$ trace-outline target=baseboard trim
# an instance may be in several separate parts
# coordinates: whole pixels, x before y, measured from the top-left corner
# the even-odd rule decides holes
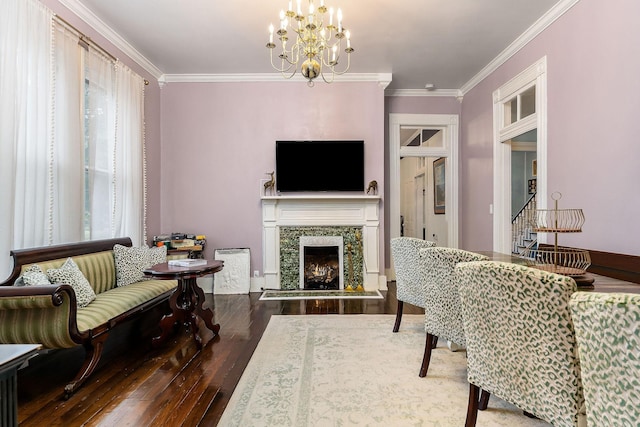
[[[612,253],[599,251],[589,250],[591,261],[591,265],[588,269],[589,272],[618,279],[640,284],[640,256]]]

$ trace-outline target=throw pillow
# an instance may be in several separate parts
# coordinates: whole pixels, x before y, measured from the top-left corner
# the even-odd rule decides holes
[[[128,247],[120,245],[114,245],[113,249],[115,261],[117,285],[119,287],[128,285],[145,279],[144,270],[156,264],[166,262],[166,247],[156,247],[152,248],[144,247]]]
[[[144,276],[143,270],[148,267],[147,262],[146,248],[142,247],[128,247],[120,245],[114,245],[113,249],[116,269],[116,278],[118,287],[125,286],[142,280]]]
[[[76,264],[71,258],[68,258],[60,268],[54,269],[49,269],[47,273],[51,282],[58,284],[68,284],[74,289],[78,308],[85,307],[97,297],[93,289]]]
[[[148,249],[149,264],[148,268],[154,265],[162,263],[167,262],[167,248],[165,245],[160,247],[153,247]]]
[[[35,264],[30,266],[26,269],[21,277],[25,286],[51,285],[49,278],[39,265]]]

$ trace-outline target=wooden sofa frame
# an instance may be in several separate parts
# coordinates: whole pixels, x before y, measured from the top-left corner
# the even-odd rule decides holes
[[[54,306],[61,306],[68,298],[70,311],[68,328],[70,336],[74,342],[85,347],[85,357],[82,367],[74,379],[65,386],[63,398],[67,399],[83,384],[96,368],[101,358],[105,342],[109,335],[110,331],[120,324],[168,300],[173,291],[165,292],[113,318],[99,326],[86,331],[79,331],[76,322],[76,300],[74,290],[68,285],[34,286],[12,286],[21,273],[22,266],[35,263],[111,250],[116,243],[125,246],[133,246],[130,238],[116,238],[50,246],[28,249],[14,250],[10,252],[14,262],[14,267],[9,279],[0,284],[0,297],[24,297],[49,295]]]

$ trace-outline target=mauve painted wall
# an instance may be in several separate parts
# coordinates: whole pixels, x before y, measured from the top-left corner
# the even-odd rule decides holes
[[[640,175],[639,159],[640,111],[640,57],[638,53],[640,29],[636,22],[640,14],[640,2],[632,0],[582,0],[495,72],[465,95],[462,107],[461,228],[461,247],[473,250],[492,250],[492,218],[489,214],[489,205],[492,201],[492,92],[511,78],[543,56],[547,55],[548,102],[548,192],[562,192],[561,208],[582,208],[586,218],[582,233],[561,235],[559,244],[609,252],[640,255],[639,191]]]
[[[261,181],[275,168],[275,140],[352,139],[365,141],[365,183],[374,179],[380,183],[380,196],[384,197],[384,90],[375,82],[318,84],[310,89],[306,84],[282,81],[253,83],[170,83],[162,88],[162,100],[161,219],[161,232],[203,233],[207,236],[206,256],[211,257],[215,248],[251,248],[251,271],[259,270],[262,275],[262,250]],[[379,237],[384,242],[384,230]]]
[[[211,247],[248,245],[252,250],[252,269],[262,269],[258,181],[274,166],[273,140],[280,138],[362,138],[376,150],[367,149],[367,179],[382,180],[381,189],[385,189],[388,170],[388,113],[410,113],[461,114],[460,149],[460,247],[471,250],[492,249],[492,217],[488,211],[492,200],[492,91],[546,54],[548,63],[548,87],[549,191],[563,192],[562,207],[581,207],[587,216],[583,234],[561,236],[561,244],[635,255],[640,255],[638,215],[640,204],[636,183],[640,182],[640,145],[636,140],[640,132],[640,96],[640,60],[637,54],[640,31],[634,20],[640,15],[640,2],[629,0],[581,0],[573,8],[467,94],[460,106],[455,98],[425,97],[382,97],[382,90],[374,83],[349,83],[318,86],[310,90],[303,84],[282,83],[168,84],[160,90],[155,79],[55,0],[41,1],[151,82],[145,92],[148,201],[148,236],[169,231],[205,232],[211,240]],[[198,167],[190,174],[186,153]],[[219,228],[220,221],[246,225]],[[228,154],[227,161],[220,161],[218,154]],[[389,229],[385,222],[381,243]],[[198,151],[194,139],[203,140]],[[320,98],[324,106],[312,107]],[[386,255],[384,266],[390,266]]]

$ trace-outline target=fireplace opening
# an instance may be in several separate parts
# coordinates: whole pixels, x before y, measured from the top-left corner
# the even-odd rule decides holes
[[[340,271],[339,246],[304,246],[304,264],[303,268],[304,282],[304,289],[315,290],[336,290],[340,289]]]

